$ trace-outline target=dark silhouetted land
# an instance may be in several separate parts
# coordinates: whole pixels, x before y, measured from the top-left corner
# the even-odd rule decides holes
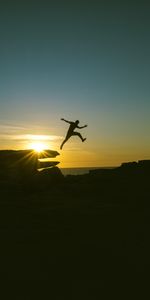
[[[150,179],[150,161],[141,161],[132,163],[123,164],[119,167],[109,170],[91,170],[89,174],[76,176],[63,176],[57,167],[38,172],[18,178],[14,180],[8,176],[2,176],[2,166],[0,185],[1,190],[0,211],[1,263],[0,267],[1,279],[1,285],[4,290],[4,295],[2,299],[100,299],[136,299],[138,295],[141,299],[145,299],[149,290],[149,277],[150,249],[149,245],[150,201],[149,183]]]

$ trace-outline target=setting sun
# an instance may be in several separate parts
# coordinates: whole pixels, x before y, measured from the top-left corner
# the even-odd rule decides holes
[[[41,142],[35,142],[30,145],[30,146],[33,150],[37,152],[41,152],[48,147],[43,143]]]

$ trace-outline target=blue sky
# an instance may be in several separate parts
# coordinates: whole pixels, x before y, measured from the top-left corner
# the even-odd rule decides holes
[[[61,1],[49,1],[5,1],[1,3],[0,12],[0,37],[1,41],[0,52],[0,138],[1,148],[15,148],[19,149],[28,145],[21,142],[29,135],[59,136],[53,144],[49,140],[49,146],[58,149],[67,129],[66,124],[59,121],[61,117],[74,120],[79,119],[83,125],[88,123],[88,128],[83,131],[83,135],[87,137],[87,142],[83,144],[76,138],[72,138],[61,153],[62,161],[64,166],[115,165],[123,161],[149,158],[150,148],[149,130],[150,126],[150,93],[149,89],[150,67],[150,43],[149,39],[150,31],[150,22],[149,17],[150,5],[145,1]],[[24,139],[19,139],[23,134]]]

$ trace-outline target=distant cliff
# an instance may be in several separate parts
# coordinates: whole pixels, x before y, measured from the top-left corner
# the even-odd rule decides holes
[[[90,170],[89,173],[91,175],[100,175],[117,174],[129,174],[133,173],[140,174],[149,174],[150,176],[150,160],[138,160],[140,161],[135,162],[137,161],[122,163],[121,166],[112,168],[110,169],[98,169]]]

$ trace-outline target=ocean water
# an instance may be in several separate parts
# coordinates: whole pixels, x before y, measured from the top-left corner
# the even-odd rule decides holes
[[[64,176],[69,175],[79,175],[88,174],[89,172],[89,170],[98,169],[109,169],[113,167],[83,167],[81,168],[60,168],[62,173],[63,173]]]

